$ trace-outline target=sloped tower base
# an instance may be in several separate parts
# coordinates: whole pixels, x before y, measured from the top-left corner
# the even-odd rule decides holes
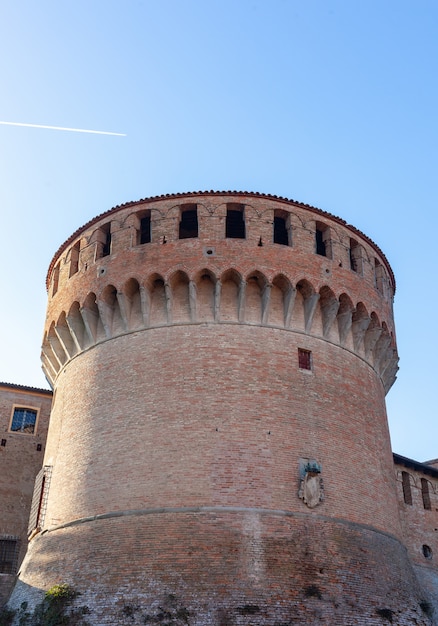
[[[403,547],[392,537],[358,525],[338,522],[318,516],[311,519],[285,512],[218,507],[195,510],[132,511],[79,522],[47,533],[33,540],[10,604],[18,609],[23,600],[42,598],[35,590],[46,589],[60,581],[69,583],[82,594],[76,602],[89,608],[88,622],[96,626],[123,624],[188,624],[192,626],[274,626],[323,624],[327,626],[380,625],[391,622],[398,625],[427,625],[431,623],[424,611],[425,599],[417,584]]]

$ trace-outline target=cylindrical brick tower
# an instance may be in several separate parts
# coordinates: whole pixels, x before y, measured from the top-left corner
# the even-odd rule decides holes
[[[55,391],[42,480],[30,526],[33,534],[12,602],[16,604],[57,583],[67,582],[81,593],[81,603],[90,607],[89,624],[186,624],[204,626],[314,624],[429,624],[421,606],[423,599],[403,546],[398,516],[393,465],[384,399],[398,368],[392,305],[395,285],[392,270],[380,249],[364,234],[337,217],[310,206],[274,196],[243,192],[197,192],[156,197],[115,207],[79,228],[58,250],[50,266],[47,281],[49,299],[42,355],[44,370]]]

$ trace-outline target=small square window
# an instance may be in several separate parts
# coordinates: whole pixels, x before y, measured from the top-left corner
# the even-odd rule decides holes
[[[298,349],[298,359],[299,369],[307,370],[311,370],[312,366],[311,351],[299,348]]]
[[[11,424],[10,431],[15,432],[30,434],[34,434],[35,430],[37,415],[37,410],[29,408],[14,407],[14,410]]]

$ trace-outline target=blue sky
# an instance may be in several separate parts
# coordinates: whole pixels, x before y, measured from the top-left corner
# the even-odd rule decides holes
[[[2,290],[0,330],[0,381],[46,388],[39,361],[46,302],[45,276],[53,254],[71,233],[94,216],[118,204],[157,194],[206,189],[259,191],[289,197],[336,214],[366,233],[383,249],[397,277],[395,308],[400,365],[398,379],[387,398],[393,450],[421,461],[438,457],[438,429],[435,404],[437,338],[434,316],[438,304],[436,291],[438,120],[438,5],[435,0],[337,0],[233,0],[56,1],[3,0],[0,9],[0,120],[127,133],[125,138],[0,125],[0,210],[2,218],[0,257]]]

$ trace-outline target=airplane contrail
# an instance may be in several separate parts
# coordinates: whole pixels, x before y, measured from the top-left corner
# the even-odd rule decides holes
[[[0,125],[16,126],[55,130],[64,131],[86,133],[105,135],[122,136],[128,136],[125,134],[106,131],[83,129],[64,127],[26,123],[11,122],[5,121],[0,121]]]

